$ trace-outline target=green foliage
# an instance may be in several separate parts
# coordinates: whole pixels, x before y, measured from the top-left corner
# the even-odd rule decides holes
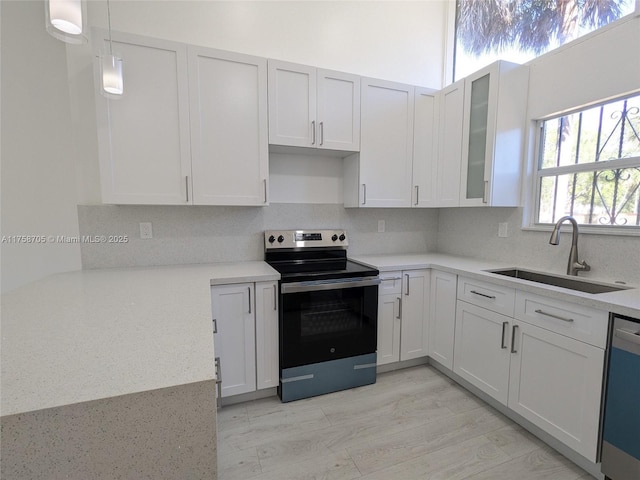
[[[620,18],[630,0],[457,0],[457,27],[456,36],[467,53],[478,55],[491,52],[502,52],[506,47],[516,46],[525,51],[530,51],[539,54],[548,50],[550,46],[556,44],[560,45],[577,37],[580,27],[598,28]]]

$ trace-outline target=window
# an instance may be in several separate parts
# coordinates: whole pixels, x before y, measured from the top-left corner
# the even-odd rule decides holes
[[[520,63],[524,63],[538,56],[634,12],[640,10],[640,0],[579,0],[575,1],[493,0],[457,0],[455,22],[454,79],[462,78],[499,59]]]
[[[580,224],[601,228],[608,227],[619,227],[627,229],[640,229],[640,94],[540,122],[539,162],[536,175],[537,197],[536,224],[554,224],[561,216],[570,215]]]

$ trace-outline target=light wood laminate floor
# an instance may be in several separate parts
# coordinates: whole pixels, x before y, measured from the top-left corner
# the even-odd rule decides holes
[[[313,479],[336,480],[594,480],[591,476],[520,427],[431,367],[419,366],[378,375],[377,384],[284,404],[274,397],[221,408],[218,413],[218,463],[220,480],[309,480]]]

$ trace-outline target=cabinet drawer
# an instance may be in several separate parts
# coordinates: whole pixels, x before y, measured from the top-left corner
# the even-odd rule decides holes
[[[459,277],[458,281],[457,298],[467,302],[490,310],[504,315],[512,317],[514,312],[515,294],[515,289],[472,279],[464,277]]]
[[[515,318],[520,320],[601,348],[606,348],[608,326],[608,313],[573,303],[541,296],[517,290],[515,308]]]
[[[396,294],[400,295],[402,291],[402,271],[394,271],[392,272],[381,272],[379,275],[381,282],[378,288],[379,295]]]

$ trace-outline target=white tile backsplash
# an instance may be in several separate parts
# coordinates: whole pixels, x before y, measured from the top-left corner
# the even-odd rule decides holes
[[[439,214],[437,252],[475,257],[511,263],[515,266],[523,266],[538,270],[564,274],[566,270],[571,242],[571,225],[563,225],[561,232],[560,245],[554,246],[549,244],[550,232],[529,231],[521,229],[523,213],[521,208],[497,208],[455,208],[441,209]],[[591,272],[580,272],[581,277],[596,279],[606,281],[622,281],[635,285],[640,285],[640,236],[629,236],[599,235],[580,233],[578,246],[580,261],[585,260],[591,265]],[[508,222],[508,238],[498,238],[499,223]]]
[[[438,211],[429,209],[346,209],[340,204],[316,204],[284,203],[261,207],[153,206],[82,205],[78,207],[80,235],[128,235],[128,243],[81,243],[82,264],[84,269],[136,266],[163,265],[258,260],[264,257],[263,231],[267,229],[322,228],[341,228],[346,230],[350,238],[349,254],[356,255],[375,253],[422,253],[436,250],[437,239]],[[151,222],[153,226],[153,239],[140,239],[139,222]],[[386,229],[384,233],[377,233],[378,220],[385,220]]]
[[[260,207],[154,206],[114,206],[104,205],[78,206],[80,235],[129,235],[129,242],[123,244],[81,243],[82,264],[85,269],[99,268],[258,260],[263,259],[263,231],[267,229],[320,228],[344,228],[350,238],[349,255],[438,252],[494,260],[557,273],[565,273],[571,238],[570,229],[564,225],[559,246],[548,245],[549,233],[521,230],[522,208],[372,209],[345,209],[341,204],[316,204],[286,203]],[[633,285],[640,285],[640,237],[581,234],[579,241],[580,259],[588,262],[593,269],[579,276],[608,281],[624,281]],[[139,239],[139,222],[152,222],[154,238],[146,240]],[[508,223],[508,238],[498,238],[498,223]],[[385,233],[378,233],[378,220],[385,220]]]

